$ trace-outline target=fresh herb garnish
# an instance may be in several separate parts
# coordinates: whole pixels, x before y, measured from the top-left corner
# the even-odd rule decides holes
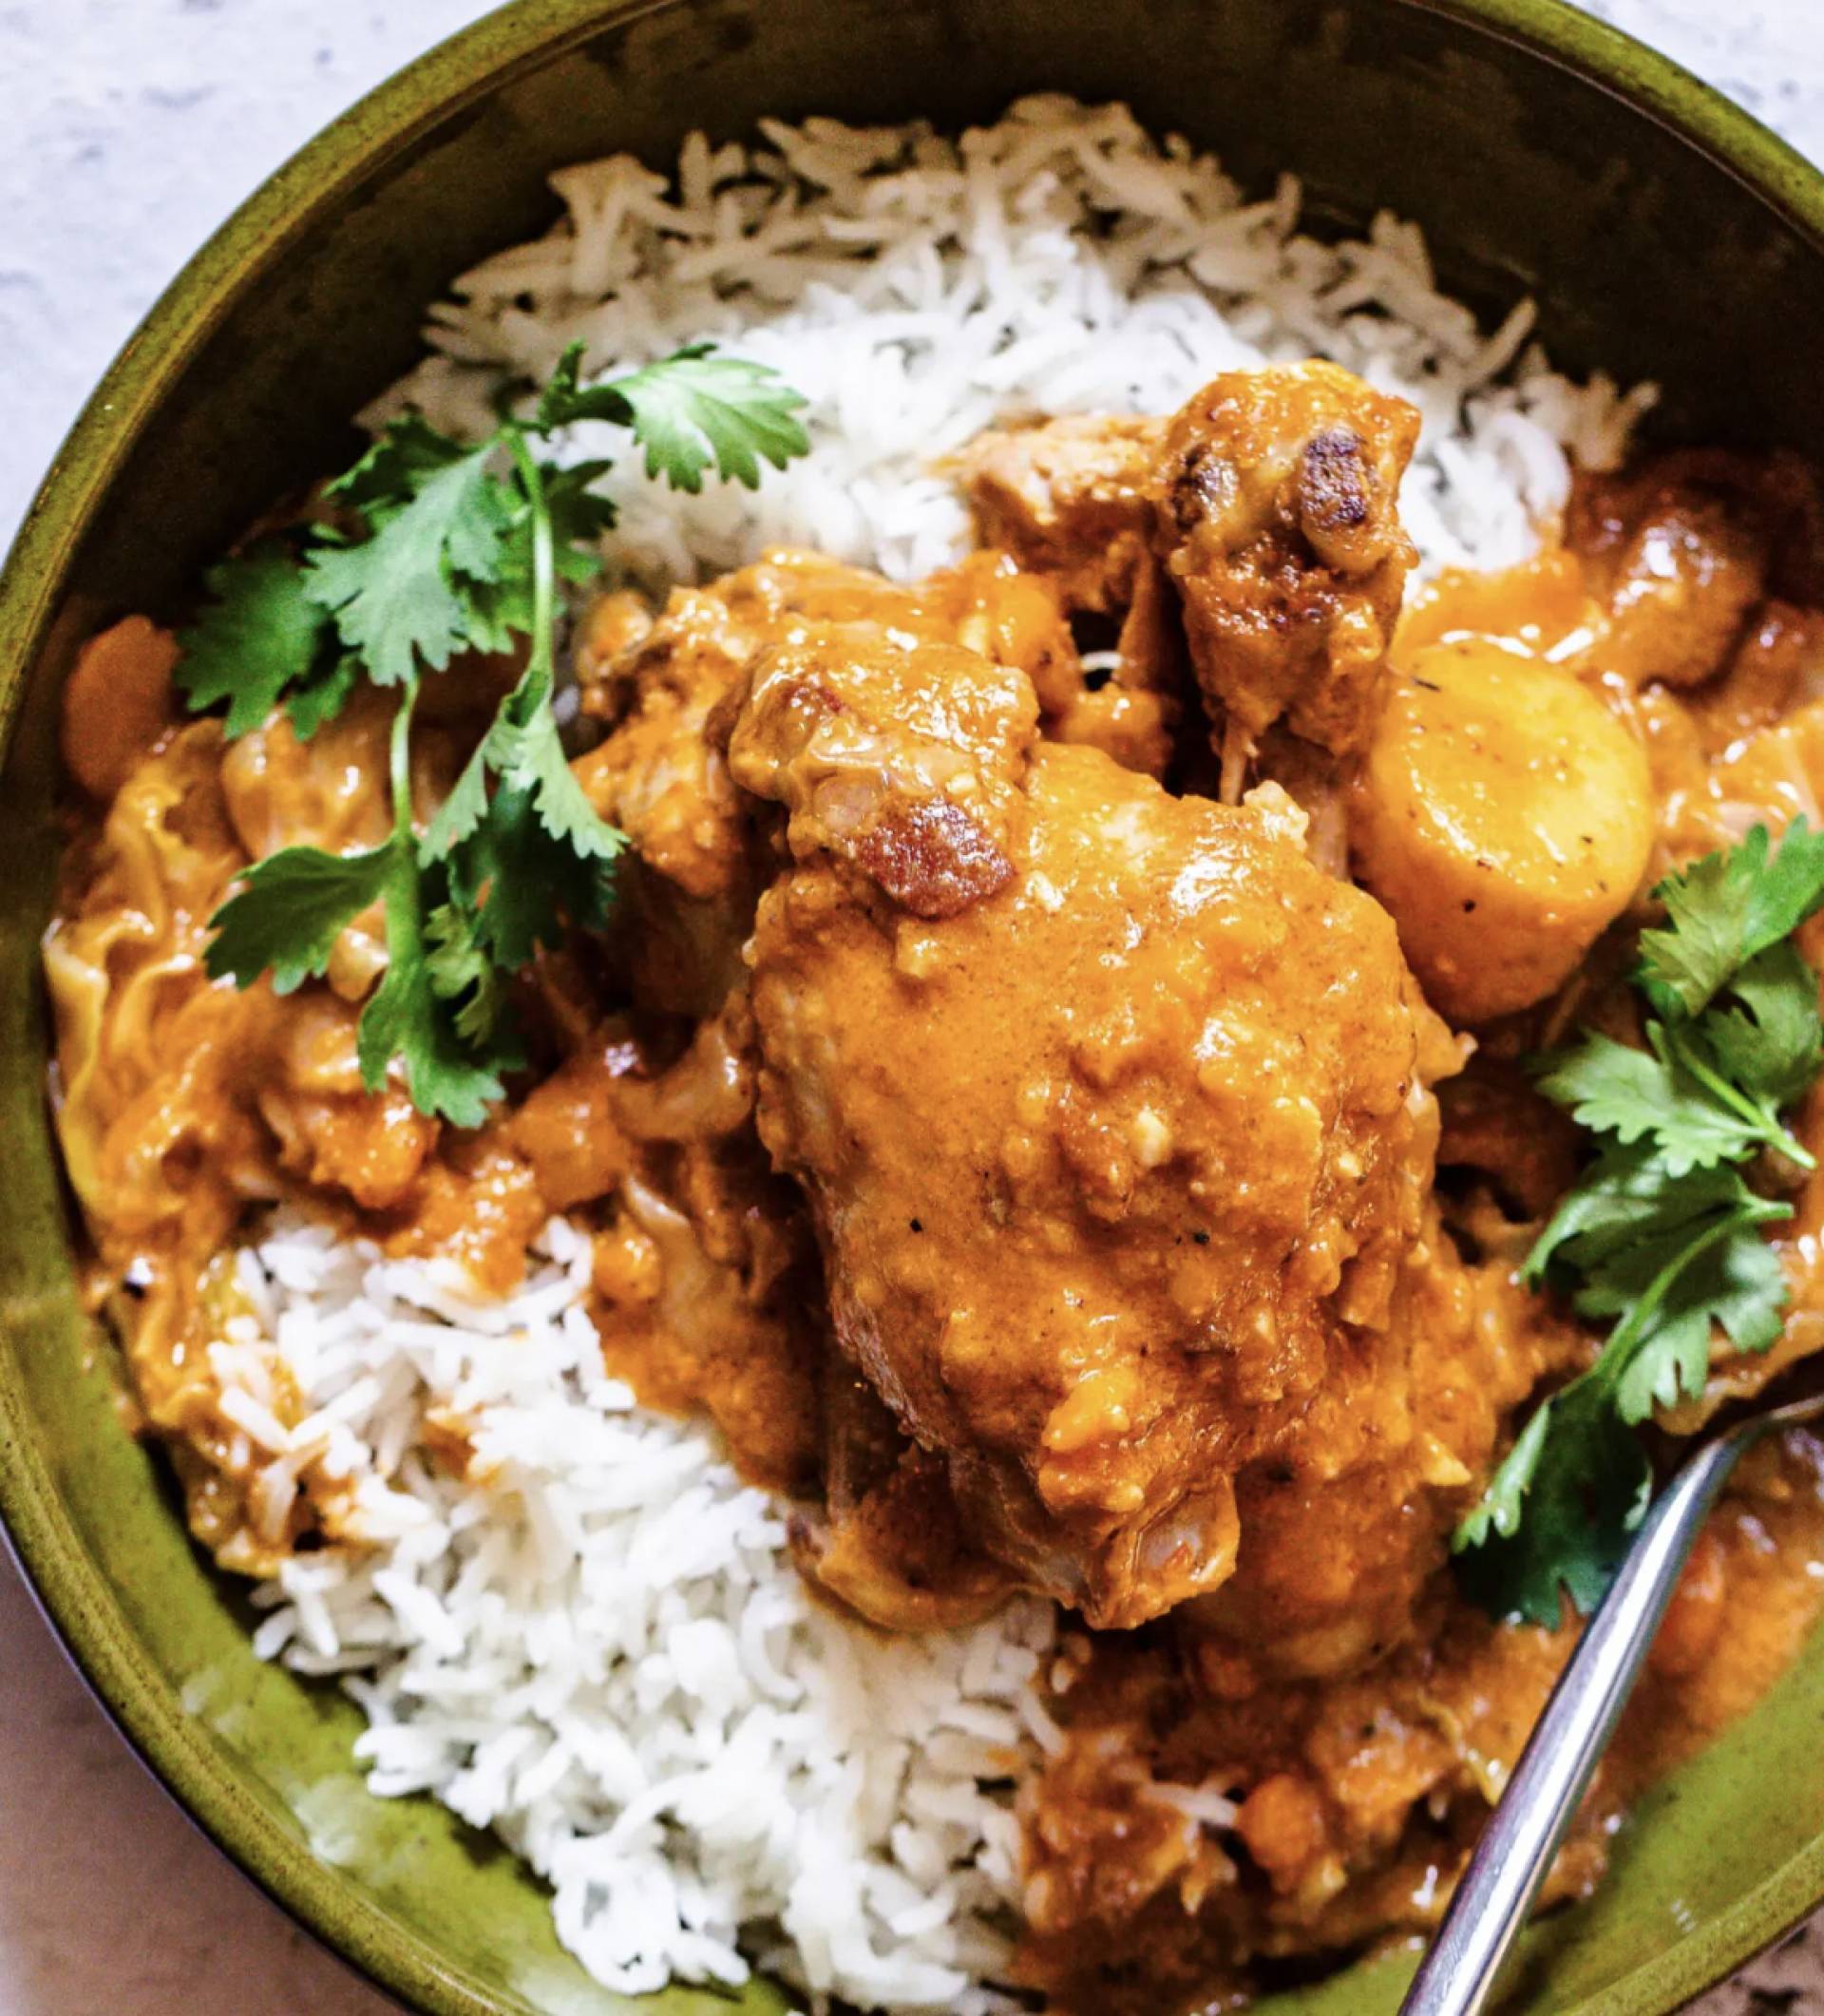
[[[623,836],[598,816],[568,767],[553,709],[559,582],[585,582],[600,565],[597,543],[614,521],[613,505],[591,487],[610,466],[600,461],[566,467],[541,459],[537,447],[556,430],[585,418],[627,427],[655,475],[694,493],[712,464],[723,478],[757,486],[763,461],[781,466],[809,445],[796,414],[805,402],[768,369],[696,346],[609,382],[582,386],[580,343],[565,352],[529,419],[505,418],[484,442],[464,445],[411,413],[394,421],[326,494],[332,514],[292,542],[271,539],[209,574],[211,599],[183,642],[177,676],[194,712],[227,703],[224,731],[232,740],[284,706],[296,733],[308,739],[344,707],[360,678],[398,694],[388,763],[393,830],[378,847],[347,855],[292,846],[254,865],[214,920],[206,970],[246,988],[266,973],[281,994],[323,974],[345,926],[375,903],[383,905],[388,968],[360,1016],[357,1047],[364,1084],[374,1090],[397,1062],[415,1105],[465,1128],[478,1125],[521,1056],[504,981],[570,925],[603,923]],[[464,654],[511,651],[527,638],[525,669],[425,832],[413,826],[410,724],[421,684]]]
[[[1824,1056],[1817,978],[1789,935],[1824,902],[1824,837],[1797,819],[1773,854],[1765,827],[1660,885],[1669,923],[1643,934],[1635,983],[1649,1006],[1644,1051],[1593,1033],[1540,1063],[1539,1087],[1606,1144],[1547,1226],[1524,1265],[1529,1284],[1562,1288],[1579,1315],[1613,1322],[1596,1362],[1539,1406],[1454,1537],[1460,1579],[1490,1610],[1556,1624],[1563,1588],[1586,1613],[1599,1601],[1651,1498],[1652,1470],[1635,1423],[1704,1389],[1717,1327],[1742,1352],[1765,1352],[1779,1337],[1788,1287],[1763,1227],[1791,1216],[1791,1206],[1751,1189],[1742,1169],[1767,1150],[1806,1170],[1816,1163],[1779,1117],[1809,1087]]]

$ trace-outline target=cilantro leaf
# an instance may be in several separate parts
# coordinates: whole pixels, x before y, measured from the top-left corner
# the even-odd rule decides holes
[[[627,426],[630,416],[624,403],[611,395],[608,387],[582,388],[581,366],[586,345],[580,338],[567,345],[542,391],[530,424],[534,432],[546,436],[581,419],[601,419]]]
[[[321,670],[293,689],[286,704],[287,714],[298,738],[307,741],[343,710],[352,694],[359,675],[359,665],[353,657],[345,654],[333,658]]]
[[[1727,982],[1726,995],[1737,1006],[1712,1005],[1700,1019],[1698,1031],[1728,1077],[1774,1111],[1796,1102],[1812,1083],[1824,1060],[1824,1020],[1819,1017],[1817,979],[1795,944],[1788,940],[1758,953]]]
[[[695,347],[606,386],[581,388],[578,345],[564,355],[529,425],[505,414],[489,441],[465,446],[411,413],[394,421],[325,492],[330,513],[304,536],[302,558],[273,542],[210,576],[214,599],[189,636],[180,679],[194,710],[228,702],[227,732],[243,733],[284,703],[296,734],[308,739],[343,709],[360,677],[399,692],[390,756],[394,831],[384,846],[348,857],[294,846],[254,865],[214,920],[206,969],[246,987],[265,972],[282,993],[324,973],[340,931],[370,903],[384,906],[388,964],[359,1020],[357,1047],[364,1083],[376,1090],[396,1065],[419,1109],[471,1128],[502,1094],[501,1074],[522,1061],[512,1025],[509,977],[569,928],[606,922],[622,836],[596,814],[569,766],[553,709],[558,585],[591,580],[615,510],[595,487],[609,465],[539,462],[531,440],[577,419],[607,419],[633,429],[653,467],[695,489],[707,466],[746,484],[808,445],[792,411],[805,403],[769,371]],[[525,668],[422,838],[414,832],[408,738],[419,684],[460,654],[515,652],[525,639]]]
[[[541,401],[533,425],[542,433],[580,419],[602,419],[628,426],[646,451],[646,471],[652,479],[663,475],[674,487],[696,494],[712,463],[722,479],[757,488],[762,460],[782,469],[791,458],[808,452],[809,439],[796,414],[808,403],[768,367],[715,353],[713,345],[702,343],[686,347],[634,372],[587,388],[579,385],[580,345],[566,352]]]
[[[1760,1129],[1717,1100],[1693,1075],[1682,1058],[1660,1037],[1658,1023],[1649,1026],[1650,1053],[1622,1044],[1600,1033],[1586,1032],[1578,1044],[1549,1059],[1538,1079],[1541,1092],[1570,1110],[1579,1123],[1594,1132],[1613,1133],[1624,1145],[1648,1137],[1658,1143],[1670,1176],[1739,1155],[1760,1139]]]
[[[1651,1470],[1639,1437],[1620,1420],[1600,1390],[1578,1380],[1540,1405],[1455,1539],[1457,1578],[1472,1600],[1496,1616],[1513,1615],[1548,1627],[1560,1624],[1564,1591],[1586,1615],[1599,1603],[1651,1500]]]
[[[504,1088],[498,1072],[477,1057],[458,1029],[456,1015],[434,988],[421,941],[414,941],[413,949],[390,960],[381,984],[363,1011],[356,1035],[363,1083],[371,1092],[383,1087],[393,1056],[402,1058],[408,1095],[417,1109],[464,1130],[481,1127],[489,1106],[504,1097]]]
[[[1721,1324],[1741,1350],[1765,1351],[1778,1336],[1786,1288],[1776,1255],[1759,1235],[1759,1227],[1790,1216],[1790,1207],[1756,1195],[1734,1167],[1713,1168],[1672,1181],[1663,1158],[1620,1151],[1573,1191],[1540,1243],[1559,1268],[1579,1281],[1571,1301],[1580,1315],[1619,1321],[1597,1366],[1614,1389],[1623,1419],[1632,1422],[1702,1391],[1714,1322]],[[1561,1221],[1573,1220],[1568,1236]]]
[[[602,820],[590,803],[565,755],[555,720],[548,707],[533,711],[523,724],[502,725],[489,739],[489,759],[498,763],[505,784],[524,788],[545,831],[583,858],[610,861],[626,846],[625,836]]]
[[[1769,1349],[1779,1335],[1787,1286],[1777,1253],[1760,1235],[1758,1227],[1774,1216],[1790,1215],[1783,1206],[1733,1213],[1714,1227],[1716,1235],[1680,1272],[1655,1316],[1614,1376],[1615,1405],[1624,1422],[1647,1420],[1657,1409],[1701,1396],[1709,1369],[1714,1329],[1720,1324],[1740,1351],[1760,1354]],[[1589,1314],[1624,1315],[1675,1253],[1664,1246],[1637,1249],[1626,1264],[1610,1267],[1601,1284],[1579,1296],[1579,1308]],[[1695,1235],[1688,1229],[1682,1244],[1691,1246]]]
[[[502,970],[476,934],[473,914],[453,900],[437,905],[427,918],[428,967],[433,991],[453,1006],[456,1032],[471,1043],[483,1043],[501,1028],[505,1007],[505,984]]]
[[[356,508],[370,525],[410,501],[432,474],[470,455],[470,448],[433,427],[415,411],[408,411],[389,422],[359,460],[348,470],[325,486],[325,496]]]
[[[472,938],[459,939],[449,904],[436,905],[437,885],[424,876],[408,840],[396,833],[379,847],[342,857],[309,846],[289,847],[253,865],[240,891],[217,913],[204,964],[212,979],[231,978],[243,989],[268,971],[281,995],[326,971],[336,939],[354,916],[384,900],[388,965],[379,986],[362,1011],[356,1047],[365,1085],[378,1090],[394,1056],[401,1058],[412,1103],[463,1128],[480,1125],[487,1104],[503,1095],[499,1073],[521,1061],[516,1046],[500,1031],[498,977],[485,960],[476,968]],[[466,992],[470,999],[454,1007],[450,998]],[[433,932],[430,922],[441,915],[446,920]]]
[[[534,508],[521,487],[508,492],[500,575],[494,580],[463,582],[469,627],[468,647],[480,653],[506,653],[538,628],[538,613],[534,586]],[[588,583],[602,568],[599,541],[616,521],[613,504],[590,488],[612,466],[596,460],[563,467],[544,463],[538,466],[550,526],[557,578],[573,587]]]
[[[474,917],[474,934],[509,971],[527,963],[539,947],[560,943],[565,921],[587,928],[605,922],[614,887],[605,856],[578,851],[561,836],[553,834],[537,813],[538,785],[516,776],[500,782],[474,830],[451,852],[450,880]]]
[[[625,846],[625,836],[599,817],[579,784],[563,750],[555,719],[536,690],[538,674],[530,672],[503,704],[495,722],[433,819],[420,848],[426,861],[449,857],[490,816],[486,781],[489,771],[498,775],[504,788],[517,789],[520,810],[535,815],[547,833],[581,857],[610,862]]]
[[[180,638],[183,651],[174,675],[193,712],[229,701],[224,732],[231,741],[260,725],[276,705],[288,686],[310,677],[330,637],[326,615],[308,594],[304,568],[280,543],[270,542],[211,569],[204,580],[213,599]]]
[[[1543,1399],[1489,1481],[1478,1503],[1462,1520],[1455,1537],[1458,1548],[1483,1546],[1492,1535],[1511,1536],[1519,1530],[1523,1518],[1525,1498],[1541,1466],[1553,1422],[1554,1410],[1564,1413],[1559,1395]]]
[[[1591,1033],[1538,1068],[1540,1088],[1606,1143],[1542,1231],[1522,1270],[1528,1284],[1559,1288],[1581,1317],[1611,1325],[1594,1365],[1535,1412],[1453,1541],[1465,1587],[1488,1605],[1545,1621],[1556,1616],[1561,1586],[1585,1609],[1597,1599],[1645,1503],[1652,1478],[1635,1426],[1704,1390],[1719,1332],[1740,1353],[1766,1353],[1780,1337],[1788,1294],[1783,1264],[1765,1228],[1793,1215],[1789,1204],[1758,1193],[1743,1172],[1766,1146],[1808,1169],[1815,1159],[1781,1124],[1780,1112],[1805,1094],[1824,1061],[1817,978],[1789,936],[1824,900],[1824,839],[1796,820],[1774,855],[1766,827],[1661,885],[1671,923],[1645,935],[1635,982],[1657,1014],[1644,1020],[1645,1050]]]
[[[542,465],[543,492],[550,518],[560,577],[575,585],[587,582],[600,570],[599,542],[618,521],[615,504],[593,488],[613,466],[597,459],[561,467]]]
[[[445,859],[477,828],[488,808],[487,773],[487,741],[485,737],[468,759],[451,789],[438,808],[419,845],[420,861],[427,865]]]
[[[504,1095],[500,1073],[518,1061],[517,1053],[505,1042],[476,1049],[458,1026],[457,1011],[435,984],[427,922],[432,905],[412,849],[396,839],[389,850],[386,900],[388,967],[380,984],[364,1008],[357,1030],[357,1055],[364,1084],[371,1092],[383,1086],[394,1057],[400,1059],[409,1095],[418,1110],[467,1130],[482,1125],[488,1106]]]
[[[1715,1324],[1720,1323],[1741,1350],[1765,1351],[1778,1336],[1786,1290],[1777,1254],[1759,1236],[1762,1224],[1789,1215],[1787,1208],[1755,1196],[1733,1169],[1691,1172],[1682,1185],[1665,1184],[1663,1161],[1636,1150],[1617,1150],[1606,1160],[1601,1205],[1580,1208],[1577,1191],[1561,1210],[1581,1227],[1557,1240],[1553,1253],[1586,1269],[1574,1303],[1583,1315],[1619,1318],[1595,1365],[1538,1408],[1453,1539],[1461,1582],[1472,1597],[1494,1612],[1548,1624],[1558,1621],[1561,1586],[1586,1614],[1599,1601],[1651,1495],[1651,1467],[1632,1424],[1704,1387]]]
[[[375,849],[340,856],[308,846],[287,847],[251,866],[240,889],[210,919],[214,934],[205,952],[205,969],[211,979],[232,978],[242,990],[270,970],[275,991],[282,995],[325,973],[335,942],[346,925],[385,892],[396,851],[391,840]]]
[[[1661,1013],[1697,1016],[1741,967],[1786,938],[1824,902],[1824,830],[1812,832],[1802,815],[1790,825],[1771,860],[1769,829],[1758,824],[1736,849],[1714,853],[1661,884],[1655,893],[1666,905],[1670,925],[1642,933],[1641,984]]]
[[[1523,1265],[1523,1279],[1535,1287],[1550,1278],[1561,1282],[1594,1274],[1632,1247],[1673,1232],[1715,1208],[1732,1206],[1744,1191],[1738,1173],[1728,1168],[1695,1170],[1674,1183],[1662,1155],[1647,1145],[1613,1149],[1601,1155],[1561,1203]]]
[[[1777,1257],[1759,1236],[1759,1226],[1791,1216],[1789,1207],[1756,1196],[1733,1166],[1692,1170],[1677,1181],[1664,1155],[1629,1148],[1606,1155],[1564,1202],[1526,1262],[1527,1278],[1536,1284],[1548,1272],[1575,1283],[1572,1305],[1584,1317],[1620,1319],[1644,1311],[1630,1328],[1619,1324],[1610,1341],[1616,1355],[1606,1361],[1624,1420],[1643,1420],[1658,1406],[1700,1394],[1707,1372],[1713,1323],[1720,1322],[1741,1350],[1764,1351],[1778,1336],[1786,1288]]]
[[[401,685],[424,667],[441,671],[470,640],[472,611],[464,582],[496,582],[504,566],[503,546],[513,519],[512,497],[487,468],[491,443],[428,470],[413,470],[415,489],[408,502],[386,515],[371,537],[356,544],[320,546],[308,561],[308,593],[333,617],[344,646],[360,656],[375,684]]]

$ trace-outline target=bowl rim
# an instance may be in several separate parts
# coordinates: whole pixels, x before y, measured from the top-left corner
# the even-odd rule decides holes
[[[10,743],[27,671],[42,647],[65,583],[65,561],[86,533],[153,412],[247,289],[257,286],[278,258],[384,164],[451,116],[591,36],[690,0],[509,0],[395,72],[324,127],[241,202],[171,280],[129,337],[75,420],[36,490],[0,572],[0,755]],[[91,1695],[179,1807],[260,1891],[374,1987],[429,2016],[499,2016],[500,2004],[470,1989],[429,1943],[355,1891],[238,1790],[233,1770],[147,1668],[106,1579],[86,1554],[29,1435],[21,1397],[0,1378],[0,1539]],[[1516,46],[1644,112],[1738,182],[1824,255],[1824,173],[1747,112],[1671,59],[1564,0],[1396,0],[1397,4]],[[1824,1835],[1817,1837],[1697,1934],[1684,1937],[1565,2016],[1656,2015],[1722,1979],[1824,1901]]]

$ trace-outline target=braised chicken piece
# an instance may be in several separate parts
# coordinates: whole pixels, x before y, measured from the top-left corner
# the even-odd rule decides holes
[[[1720,454],[1674,454],[1657,459],[1621,476],[1586,481],[1576,493],[1569,531],[1586,560],[1606,618],[1606,658],[1608,668],[1637,688],[1656,681],[1680,690],[1702,685],[1729,664],[1778,566],[1791,573],[1811,515],[1792,471]]]
[[[702,590],[678,591],[655,621],[621,593],[601,598],[584,638],[585,710],[614,723],[607,739],[577,766],[587,789],[633,839],[635,859],[623,884],[631,983],[642,1004],[678,1014],[716,1014],[720,1030],[746,987],[740,954],[768,865],[754,825],[754,804],[732,783],[724,750],[731,695],[757,654],[771,667],[770,703],[789,710],[799,698],[789,677],[790,639],[823,623],[872,639],[885,624],[936,657],[1004,660],[1030,734],[1035,687],[1067,704],[1083,681],[1055,597],[998,556],[983,552],[912,590],[810,555],[782,554]],[[963,1536],[942,1469],[905,1438],[892,1417],[852,1373],[830,1366],[812,1455],[821,1474],[821,1507],[797,1516],[793,1538],[806,1569],[827,1591],[878,1625],[908,1629],[966,1621],[1004,1601],[1010,1579]],[[640,1367],[639,1390],[675,1403],[707,1405],[752,1469],[776,1481],[795,1474],[760,1427],[766,1410],[740,1398],[766,1365],[750,1293],[726,1278],[707,1296],[705,1265],[692,1255],[700,1232],[636,1178],[603,1284],[611,1361]],[[583,1058],[533,1094],[526,1114],[553,1109],[539,1156],[547,1189],[618,1126],[648,1138],[669,1125],[642,1110],[642,1066],[626,1060],[612,1075]],[[942,859],[943,835],[920,830],[919,814],[850,827],[847,809],[866,789],[867,751],[853,720],[836,723],[838,749],[802,810],[835,845],[851,846],[910,894],[926,863]],[[707,1332],[726,1339],[700,1375],[694,1349],[668,1352],[665,1341]],[[745,1103],[718,1125],[732,1146],[752,1136]],[[801,1308],[815,1307],[822,1288],[797,1283]],[[618,1164],[586,1193],[612,1189],[627,1172]],[[801,1369],[817,1363],[802,1338],[790,1355]],[[941,905],[945,891],[929,885],[915,900]],[[745,1070],[724,1048],[727,1076]],[[941,703],[942,679],[926,686]],[[706,1303],[722,1312],[706,1325]]]
[[[1222,375],[1206,388],[1172,419],[1153,471],[1154,544],[1183,599],[1191,657],[1205,697],[1220,723],[1256,742],[1281,720],[1297,736],[1339,757],[1359,751],[1372,733],[1386,697],[1388,647],[1416,550],[1397,519],[1397,488],[1417,440],[1418,414],[1404,402],[1378,394],[1337,366],[1312,363]]]
[[[655,621],[625,590],[602,597],[586,620],[580,658],[584,716],[608,724],[606,738],[578,762],[578,776],[599,813],[628,835],[632,847],[621,876],[634,993],[643,1006],[678,1014],[713,1014],[740,977],[739,952],[758,892],[750,809],[730,780],[708,721],[739,681],[758,642],[801,605],[848,594],[861,576],[814,555],[780,554],[702,589],[679,589]]]
[[[978,1621],[1001,1606],[1016,1584],[1011,1570],[982,1551],[958,1507],[942,1459],[908,1437],[876,1391],[839,1352],[826,1357],[822,1393],[822,1503],[795,1514],[790,1533],[798,1565],[815,1585],[876,1626],[895,1630],[951,1628]]]
[[[1094,751],[1036,743],[1030,683],[972,655],[833,625],[760,656],[730,741],[730,772],[744,789],[786,807],[792,870],[761,900],[751,993],[762,1055],[760,1129],[776,1160],[805,1184],[821,1229],[836,1338],[918,1441],[941,1455],[970,1531],[1026,1581],[1104,1624],[1134,1624],[1229,1577],[1240,1541],[1233,1479],[1248,1460],[1292,1436],[1326,1378],[1376,1360],[1402,1263],[1419,1233],[1435,1118],[1424,1083],[1453,1058],[1407,976],[1383,912],[1303,859],[1298,814],[1280,797],[1239,810],[1169,795]]]
[[[577,768],[598,808],[625,831],[641,860],[677,888],[697,899],[722,895],[747,873],[747,831],[752,810],[729,778],[723,755],[726,734],[709,732],[714,714],[744,684],[754,653],[815,623],[872,622],[933,643],[956,643],[1023,673],[1042,694],[1074,669],[1075,652],[1056,600],[1033,580],[992,553],[981,553],[912,587],[808,553],[782,551],[702,588],[676,590],[656,620],[640,622],[620,592],[604,598],[591,617],[592,646],[585,655],[584,714],[608,725],[609,734]],[[601,652],[603,641],[624,638],[620,649]]]
[[[810,628],[757,656],[729,745],[730,770],[746,790],[787,806],[787,843],[798,859],[826,855],[852,865],[902,911],[921,921],[951,918],[1005,887],[1016,874],[1009,849],[1023,810],[1017,789],[1036,736],[1037,701],[1027,677],[960,647],[913,643],[880,626],[850,624]]]
[[[875,577],[810,554],[782,552],[703,588],[675,590],[656,621],[640,623],[620,592],[604,598],[590,617],[582,704],[584,714],[607,724],[611,733],[578,768],[597,808],[627,834],[639,860],[690,898],[704,900],[725,895],[746,881],[750,810],[727,775],[719,742],[707,732],[707,722],[741,680],[753,651],[802,614],[828,618],[870,605],[887,586]]]
[[[1152,512],[1147,489],[1166,423],[1150,416],[1081,416],[982,434],[954,461],[966,485],[979,543],[1010,552],[1021,569],[1054,581],[1069,610],[1108,615],[1125,612],[1134,600],[1136,579],[1150,554]]]
[[[1038,685],[1048,737],[1102,748],[1125,766],[1162,777],[1172,751],[1171,736],[1190,683],[1176,599],[1151,549],[1152,509],[1146,487],[1166,423],[1151,417],[1070,416],[1016,429],[989,431],[953,461],[966,486],[978,537],[983,546],[1007,552],[1026,578],[1046,582],[1069,614],[1106,619],[1112,661],[1101,679]]]
[[[752,806],[730,779],[723,752],[727,725],[713,726],[746,680],[748,664],[759,649],[816,622],[869,622],[937,643],[959,643],[1019,671],[1061,709],[1083,692],[1082,670],[1057,601],[1043,585],[994,554],[982,553],[911,588],[809,553],[781,552],[703,588],[675,591],[655,622],[641,622],[621,593],[607,597],[591,617],[584,713],[610,726],[606,738],[578,763],[578,774],[598,810],[629,835],[633,853],[625,888],[635,994],[644,1004],[676,1013],[712,1013],[740,976],[739,957],[767,865],[755,853]]]
[[[1318,363],[1228,374],[1212,382],[1171,419],[1072,417],[984,436],[960,458],[978,535],[1053,583],[1069,609],[1121,618],[1109,689],[1094,697],[1105,709],[1130,695],[1157,696],[1169,728],[1189,674],[1202,692],[1224,761],[1218,788],[1226,803],[1239,798],[1248,770],[1277,779],[1320,820],[1319,854],[1338,865],[1344,852],[1339,794],[1380,715],[1388,692],[1387,655],[1414,550],[1396,517],[1398,485],[1417,438],[1417,413],[1332,365]],[[1160,740],[1116,757],[1161,776],[1167,749]],[[1111,743],[1061,713],[1054,739]]]

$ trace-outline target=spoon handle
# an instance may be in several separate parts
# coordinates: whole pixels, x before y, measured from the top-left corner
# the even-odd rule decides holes
[[[1748,1424],[1703,1446],[1685,1463],[1650,1511],[1642,1531],[1568,1664],[1481,1837],[1402,2008],[1401,2016],[1480,2016],[1618,1721],[1704,1516],[1758,1424]]]

